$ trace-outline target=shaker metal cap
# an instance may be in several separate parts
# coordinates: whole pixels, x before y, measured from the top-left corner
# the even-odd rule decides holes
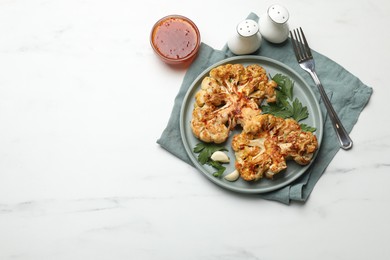
[[[275,5],[270,6],[268,10],[268,14],[269,16],[275,23],[282,24],[286,23],[289,18],[289,14],[288,10],[284,7],[280,5],[275,4]]]
[[[248,19],[241,22],[237,25],[237,30],[238,34],[244,37],[249,37],[255,35],[259,30],[258,23],[253,20],[249,19]]]

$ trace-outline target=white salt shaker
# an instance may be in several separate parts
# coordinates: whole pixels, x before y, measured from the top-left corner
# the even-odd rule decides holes
[[[259,23],[259,30],[263,38],[270,42],[278,44],[284,42],[288,38],[289,32],[289,27],[287,22],[289,18],[289,13],[287,9],[280,5],[276,4],[269,7],[266,13],[260,16]]]
[[[236,33],[228,40],[227,44],[232,53],[239,55],[251,54],[260,48],[262,40],[262,37],[259,31],[259,27],[257,22],[251,19],[247,19],[239,23],[236,28]]]

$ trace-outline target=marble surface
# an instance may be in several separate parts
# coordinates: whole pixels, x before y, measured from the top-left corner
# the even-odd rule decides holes
[[[351,134],[355,144],[352,150],[339,152],[329,166],[306,203],[293,203],[288,206],[275,202],[234,194],[217,187],[194,169],[163,150],[156,142],[167,123],[175,97],[185,73],[185,69],[174,69],[160,62],[151,49],[149,42],[150,30],[155,21],[168,14],[181,14],[189,17],[199,26],[203,42],[218,49],[223,47],[232,29],[251,12],[261,15],[274,1],[160,1],[143,0],[136,5],[132,0],[0,0],[0,259],[95,259],[216,259],[220,260],[241,259],[389,259],[390,220],[390,138],[388,71],[390,36],[386,26],[390,23],[390,2],[383,0],[277,1],[289,10],[291,27],[302,26],[310,36],[311,47],[339,63],[375,90]]]

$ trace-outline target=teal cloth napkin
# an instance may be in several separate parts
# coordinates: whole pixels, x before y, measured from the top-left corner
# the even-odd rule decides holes
[[[315,51],[312,51],[316,64],[316,69],[321,81],[327,92],[335,109],[348,132],[350,132],[356,123],[361,112],[371,97],[373,90],[364,84],[357,78],[337,63]],[[180,159],[193,166],[191,161],[188,156],[182,143],[179,124],[181,104],[188,89],[197,76],[210,66],[217,62],[229,57],[234,56],[229,50],[227,45],[221,50],[216,50],[202,42],[198,56],[188,69],[185,75],[181,86],[179,92],[176,97],[171,115],[167,125],[161,136],[157,141],[159,145]],[[288,204],[292,201],[306,201],[321,176],[340,148],[333,128],[329,119],[326,115],[326,110],[321,101],[320,103],[324,117],[324,131],[323,138],[320,149],[315,161],[306,173],[292,183],[280,189],[267,193],[258,194],[252,195],[265,199],[277,201]],[[303,71],[299,66],[295,57],[292,46],[290,41],[288,40],[282,44],[275,45],[263,40],[261,47],[254,55],[268,57],[280,61],[293,69],[303,77],[307,83],[311,86],[317,97],[320,101],[320,95],[313,81],[307,72]],[[252,12],[247,18],[258,21],[259,17]],[[359,149],[357,146],[351,149]]]

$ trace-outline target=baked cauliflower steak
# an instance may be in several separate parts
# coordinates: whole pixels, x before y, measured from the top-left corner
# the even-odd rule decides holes
[[[191,126],[194,135],[201,140],[205,142],[224,143],[227,139],[232,129],[236,128],[237,122],[241,123],[243,118],[242,109],[245,108],[261,112],[258,105],[265,99],[269,102],[276,102],[276,96],[275,89],[277,86],[276,82],[269,80],[264,68],[258,65],[250,65],[245,67],[241,64],[225,64],[217,67],[211,70],[208,76],[202,80],[200,89],[195,96],[195,104],[192,115]]]

